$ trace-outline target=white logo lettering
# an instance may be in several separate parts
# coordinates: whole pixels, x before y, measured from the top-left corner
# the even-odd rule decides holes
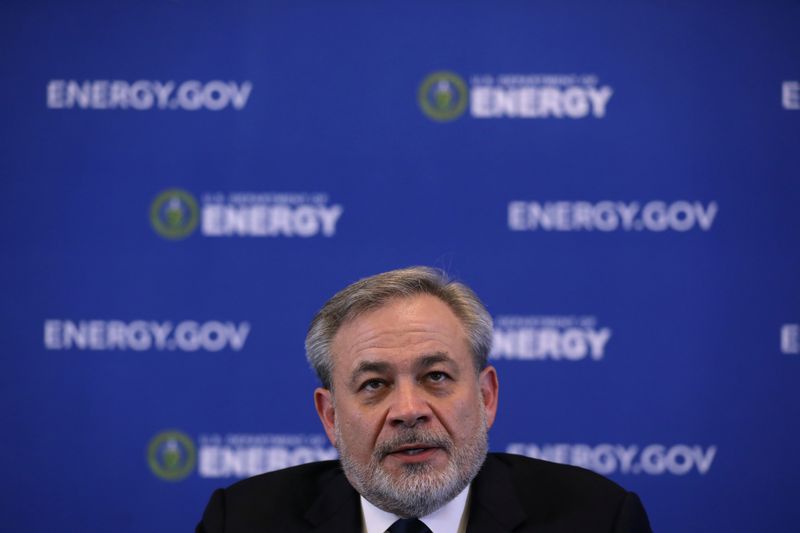
[[[203,199],[201,231],[203,235],[212,237],[235,236],[270,237],[311,237],[319,235],[330,237],[335,236],[337,224],[343,212],[341,205],[327,203],[327,195],[320,193],[233,193],[225,193],[203,194]]]
[[[329,237],[335,234],[336,224],[343,210],[340,205],[326,206],[287,206],[283,205],[269,206],[260,205],[252,206],[235,206],[216,204],[203,206],[202,213],[202,234],[209,236],[228,236],[232,235],[247,236],[293,236],[308,237],[320,234]]]
[[[203,109],[215,111],[231,108],[238,110],[244,109],[252,91],[252,83],[248,81],[241,82],[213,80],[206,83],[192,80],[177,84],[173,81],[162,81],[139,80],[132,82],[117,80],[50,80],[47,86],[46,97],[48,109],[81,109],[104,110],[110,109],[159,110],[178,109],[192,111]]]
[[[667,474],[682,476],[694,471],[701,475],[707,474],[710,469],[717,452],[717,447],[713,445],[706,447],[695,445],[677,444],[670,446],[659,444],[651,444],[641,448],[636,445],[606,444],[591,445],[585,444],[552,444],[512,443],[507,446],[507,452],[564,464],[569,464],[590,469],[604,475],[619,474],[639,474],[660,475]]]
[[[598,88],[571,87],[565,88],[552,87],[530,88],[475,87],[470,90],[471,115],[477,118],[496,118],[500,117],[519,118],[568,118],[577,119],[586,117],[591,114],[594,118],[604,118],[606,111],[606,106],[614,91],[608,85]]]
[[[229,477],[242,478],[310,462],[336,459],[338,455],[337,451],[327,443],[324,436],[314,435],[229,435],[223,436],[214,434],[201,436],[198,454],[198,474],[205,478],[216,478]]]
[[[606,346],[612,335],[611,328],[596,326],[597,320],[592,316],[503,316],[496,316],[491,357],[495,359],[542,360],[550,359],[555,360],[580,361],[588,358],[597,362],[604,357]]]
[[[600,231],[604,232],[642,230],[660,232],[668,230],[684,232],[698,228],[703,231],[710,231],[718,211],[718,204],[712,201],[705,205],[700,202],[677,201],[670,204],[660,201],[652,201],[645,204],[604,201],[593,203],[582,201],[552,201],[548,202],[528,201],[512,201],[508,203],[507,222],[511,231]]]
[[[614,93],[613,89],[607,85],[598,86],[597,75],[582,75],[502,74],[497,76],[491,75],[475,75],[471,77],[469,96],[471,115],[476,118],[487,119],[491,118],[556,119],[580,119],[588,117],[601,118],[605,116],[609,101]]]
[[[796,354],[800,353],[800,324],[784,324],[781,329],[781,351],[785,354]]]
[[[161,322],[138,320],[127,322],[115,320],[70,320],[50,319],[44,321],[44,347],[49,350],[129,350],[133,351],[164,350],[195,351],[201,350],[214,352],[229,349],[235,351],[242,350],[250,331],[250,325],[247,321],[239,323],[215,321],[200,323],[193,321],[183,321],[174,326],[171,322]]]
[[[785,110],[800,110],[800,82],[796,81],[784,81],[782,85],[782,104]]]

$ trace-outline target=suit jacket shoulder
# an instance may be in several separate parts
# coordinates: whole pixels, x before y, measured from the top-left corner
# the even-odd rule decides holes
[[[287,533],[317,531],[361,531],[361,516],[358,495],[346,479],[338,461],[325,461],[307,464],[255,476],[236,483],[225,489],[219,489],[213,493],[204,513],[201,523],[197,527],[196,533],[242,533],[274,531]]]
[[[508,454],[491,453],[488,457],[473,484],[468,533],[511,531],[563,532],[571,531],[590,532],[651,532],[648,519],[636,495],[628,492],[612,481],[586,469]]]
[[[637,497],[611,481],[588,470],[507,454],[492,454],[488,456],[472,485],[467,533],[535,532],[540,533],[572,532],[649,533],[650,529],[646,515]],[[358,494],[348,482],[338,461],[325,461],[290,468],[253,477],[214,492],[197,529],[197,533],[315,532],[320,533],[360,532],[362,527],[361,509]]]

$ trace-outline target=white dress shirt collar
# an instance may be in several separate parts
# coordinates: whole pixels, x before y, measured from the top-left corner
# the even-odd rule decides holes
[[[466,521],[467,502],[469,493],[469,486],[446,504],[431,514],[418,518],[434,533],[458,533],[465,529]],[[364,522],[364,533],[384,533],[399,517],[378,508],[361,496],[361,505]]]

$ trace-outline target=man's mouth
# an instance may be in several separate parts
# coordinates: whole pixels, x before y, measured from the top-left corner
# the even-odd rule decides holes
[[[426,462],[440,456],[441,453],[450,454],[452,443],[446,436],[431,433],[427,434],[418,433],[397,436],[377,446],[374,454],[379,461],[389,458],[406,463],[415,463]]]
[[[390,453],[396,454],[407,455],[411,456],[416,455],[435,448],[430,446],[414,446],[410,447],[403,447]]]
[[[438,452],[442,450],[441,447],[429,444],[421,444],[418,443],[397,447],[391,450],[385,457],[390,457],[405,463],[412,462],[410,463],[427,462],[436,456]]]

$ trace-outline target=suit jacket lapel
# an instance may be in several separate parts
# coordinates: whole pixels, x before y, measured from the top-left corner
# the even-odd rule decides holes
[[[511,532],[528,518],[518,499],[508,466],[490,454],[473,482],[472,487],[467,533],[492,533]]]
[[[528,516],[518,499],[511,475],[509,466],[490,454],[487,458],[472,485],[467,533],[503,533],[510,532],[527,520]],[[347,480],[340,467],[324,475],[319,484],[319,495],[304,516],[310,525],[310,531],[324,533],[361,532],[363,527],[359,496]]]
[[[340,466],[325,476],[319,481],[319,495],[305,514],[305,518],[311,525],[310,531],[321,533],[361,532],[363,527],[361,513],[359,496],[347,480]]]

